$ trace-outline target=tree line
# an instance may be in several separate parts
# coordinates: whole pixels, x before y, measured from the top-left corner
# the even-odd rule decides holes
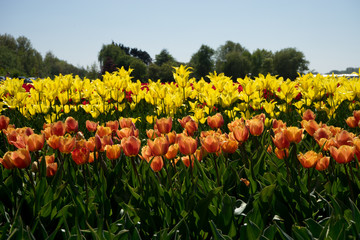
[[[96,63],[89,67],[77,67],[58,58],[51,52],[46,53],[44,58],[38,51],[32,47],[30,40],[23,36],[16,38],[8,34],[4,34],[0,36],[0,75],[14,77],[24,76],[29,77],[44,77],[70,73],[91,79],[100,78],[106,72],[112,72],[122,67],[134,69],[132,76],[136,79],[146,82],[149,79],[156,80],[160,79],[164,82],[173,81],[173,67],[179,66],[184,63],[192,68],[192,76],[198,79],[205,78],[211,72],[223,73],[235,80],[239,77],[265,75],[269,73],[291,79],[295,79],[299,73],[305,73],[308,69],[308,63],[303,53],[295,48],[285,48],[274,53],[268,50],[262,49],[257,49],[251,52],[239,43],[227,41],[216,49],[214,49],[206,45],[202,45],[197,52],[193,54],[189,62],[186,63],[177,61],[169,52],[167,49],[164,49],[152,59],[146,51],[126,46],[120,43],[113,42],[109,44],[104,44],[98,53],[98,58],[100,69],[97,69]]]

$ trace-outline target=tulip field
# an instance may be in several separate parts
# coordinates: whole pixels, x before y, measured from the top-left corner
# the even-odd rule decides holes
[[[71,75],[59,75],[54,78],[37,79],[30,85],[18,79],[7,79],[0,84],[0,239],[264,239],[360,239],[360,79],[309,74],[301,75],[294,81],[271,75],[232,79],[221,73],[211,73],[204,79],[191,79],[191,68],[186,66],[174,67],[174,81],[170,83],[152,80],[142,83],[131,76],[132,69],[123,69],[103,75],[101,79],[92,80]]]

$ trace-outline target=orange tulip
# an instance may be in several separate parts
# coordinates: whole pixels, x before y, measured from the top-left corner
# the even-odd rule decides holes
[[[3,115],[1,115],[0,118],[0,131],[4,129],[7,129],[9,124],[10,119],[7,117]]]
[[[332,136],[335,136],[343,130],[342,128],[333,126],[328,126],[327,128],[329,129],[332,134]]]
[[[235,138],[238,142],[245,142],[249,137],[249,131],[247,127],[243,124],[241,125],[235,126],[232,131]]]
[[[133,136],[138,137],[139,131],[137,128],[135,131],[133,127],[129,127],[131,128],[123,128],[119,130],[116,131],[117,136],[121,139],[131,136]]]
[[[0,158],[0,163],[7,169],[12,169],[16,166],[12,163],[11,156],[12,152],[9,151],[5,153],[3,157],[4,158]]]
[[[198,129],[198,123],[194,120],[189,116],[189,115],[181,119],[178,119],[178,121],[185,130],[186,128],[186,131],[189,136],[193,136],[194,134]]]
[[[55,161],[55,154],[53,154],[49,156],[45,156],[46,166],[46,175],[47,177],[54,176],[57,171],[58,165]]]
[[[353,133],[349,133],[348,131],[344,130],[342,130],[342,131],[337,134],[336,133],[335,139],[337,146],[346,145],[352,145],[353,140],[354,136]]]
[[[119,120],[120,128],[128,128],[135,127],[134,123],[133,123],[131,118],[120,118]]]
[[[27,136],[25,134],[21,133],[17,132],[19,131],[13,130],[15,131],[11,131],[11,133],[7,135],[8,140],[9,144],[13,145],[19,149],[21,148],[25,148],[26,146],[26,140]]]
[[[159,132],[163,134],[168,133],[171,131],[172,127],[172,119],[170,116],[169,118],[165,118],[157,119],[156,121],[156,125]]]
[[[281,150],[285,148],[289,148],[290,144],[290,142],[286,136],[285,135],[283,131],[276,133],[274,137],[272,137],[273,142],[275,146]]]
[[[360,122],[360,110],[355,110],[354,112],[353,110],[353,115],[357,122]]]
[[[141,152],[140,158],[148,162],[150,161],[152,156],[152,152],[149,146],[147,145],[146,145],[142,147]]]
[[[203,131],[200,133],[200,137],[203,138],[205,138],[210,135],[214,135],[217,133],[213,130],[208,130],[210,131]],[[187,133],[186,136],[188,136]]]
[[[198,129],[198,123],[194,120],[192,119],[185,124],[185,129],[187,133],[189,136],[193,136],[194,134]]]
[[[355,148],[354,146],[342,145],[338,148],[331,146],[329,150],[331,155],[335,160],[337,162],[341,164],[342,163],[347,163],[352,161],[354,157],[355,152]]]
[[[214,135],[209,135],[205,138],[202,138],[201,141],[202,147],[209,153],[215,153],[219,151],[220,149],[220,143],[219,138]]]
[[[355,154],[359,162],[360,160],[360,139],[358,138],[354,138],[353,141],[353,145],[355,148]]]
[[[64,136],[66,132],[66,127],[64,122],[60,121],[56,122],[52,124],[51,125],[51,134],[53,135],[60,136]]]
[[[321,138],[330,139],[332,136],[332,132],[326,127],[322,127],[318,129],[314,132],[313,136],[315,140],[320,140]]]
[[[59,149],[60,145],[60,137],[56,135],[52,135],[47,141],[47,143],[51,148],[55,149]]]
[[[219,113],[218,113],[213,116],[208,116],[207,121],[208,125],[213,129],[220,128],[224,123],[224,121],[223,116]]]
[[[78,130],[78,121],[77,121],[72,117],[67,117],[65,121],[65,126],[66,132],[70,133],[77,132]]]
[[[349,117],[345,120],[347,124],[350,128],[356,128],[358,126],[358,122],[356,121],[355,117],[351,116]]]
[[[97,129],[99,122],[95,122],[88,120],[86,122],[86,127],[89,132],[95,132]]]
[[[275,129],[279,129],[286,128],[286,123],[285,123],[281,120],[274,119],[272,123],[272,128]]]
[[[238,148],[238,142],[235,140],[229,139],[225,139],[227,140],[222,141],[221,146],[221,150],[226,153],[231,153],[229,154],[235,153]]]
[[[184,155],[188,155],[192,154],[196,151],[197,147],[197,140],[191,137],[185,136],[183,136],[178,139],[178,143],[180,152]]]
[[[169,142],[170,145],[175,143],[176,139],[176,133],[177,132],[174,131],[170,132],[164,135],[168,138]]]
[[[121,153],[121,146],[120,144],[117,144],[113,145],[107,145],[105,148],[107,158],[111,160],[118,159],[120,157]]]
[[[254,119],[258,119],[262,121],[264,123],[265,123],[266,115],[263,113],[256,115],[252,118]]]
[[[303,120],[307,120],[307,121],[311,120],[315,120],[316,116],[313,111],[312,111],[309,109],[308,109],[303,113],[302,118]]]
[[[88,163],[90,163],[94,162],[94,156],[96,156],[97,160],[98,158],[98,152],[96,152],[96,155],[95,152],[90,152],[89,155]]]
[[[23,148],[21,149],[19,149],[11,153],[10,157],[11,161],[15,167],[20,168],[24,168],[28,167],[31,163],[31,158],[30,153],[27,149]]]
[[[52,134],[51,133],[51,127],[47,127],[45,128],[43,129],[45,130],[41,130],[41,133],[45,136],[46,140],[49,139]]]
[[[93,152],[95,149],[95,137],[91,137],[85,142],[85,146],[89,149],[89,151]]]
[[[261,135],[264,130],[264,123],[261,119],[257,118],[254,118],[246,121],[246,125],[249,129],[250,133],[254,136],[258,136]]]
[[[330,157],[325,157],[327,156],[320,158],[317,162],[315,168],[317,169],[315,170],[322,171],[328,168],[330,160]]]
[[[320,126],[319,125],[315,120],[302,120],[301,122],[301,126],[307,131],[310,136],[313,136],[316,130],[318,130]]]
[[[169,148],[169,142],[168,137],[158,137],[153,140],[155,141],[153,141],[149,139],[147,141],[150,148],[153,156],[162,156],[166,154]]]
[[[110,127],[99,126],[98,125],[97,130],[95,134],[99,135],[100,139],[101,138],[104,136],[113,134],[112,133],[112,131]]]
[[[70,136],[71,135],[66,135],[68,136],[60,136],[59,139],[59,151],[63,153],[70,153],[72,152],[74,148],[76,143],[76,139],[75,138]]]
[[[240,125],[244,125],[245,123],[243,119],[241,118],[242,119],[237,119],[229,123],[228,124],[228,129],[232,132],[235,127]]]
[[[123,150],[125,155],[128,156],[134,156],[138,155],[141,145],[141,141],[137,138],[135,136],[131,136],[129,137],[123,138],[121,141],[121,146]]]
[[[161,170],[163,166],[164,165],[163,160],[161,156],[157,156],[153,157],[150,161],[151,161],[150,165],[154,172],[156,172],[161,171]]]
[[[110,130],[114,132],[118,130],[119,128],[119,123],[116,119],[115,121],[110,121],[106,122],[106,127],[110,127],[108,128],[112,129]]]
[[[155,138],[160,136],[161,134],[161,133],[157,131],[159,130],[150,129],[148,130],[146,130],[146,134],[149,139],[155,139]]]
[[[185,166],[189,167],[190,165],[190,161],[191,159],[191,164],[192,168],[194,166],[194,162],[195,160],[200,161],[202,160],[202,154],[201,149],[200,151],[199,149],[195,151],[195,154],[188,155],[186,156],[182,156],[181,158],[182,162],[186,165]]]
[[[288,148],[280,149],[276,147],[274,152],[278,159],[283,159],[288,156],[289,156],[289,150]]]
[[[104,150],[105,152],[105,147],[108,145],[112,145],[114,144],[112,138],[112,136],[105,136],[101,138],[101,147],[99,151],[103,152]]]
[[[302,140],[303,136],[303,129],[296,127],[288,127],[284,129],[284,132],[285,136],[289,141],[290,142],[298,143]]]
[[[72,152],[72,158],[74,162],[78,165],[81,165],[87,162],[88,162],[89,158],[90,151],[85,147],[81,147],[83,148],[75,148]]]
[[[194,119],[190,118],[192,117],[188,115],[182,118],[183,119],[178,119],[178,121],[182,127],[183,128],[185,128],[186,123]]]
[[[172,144],[174,145],[170,145],[168,150],[166,154],[165,155],[166,158],[169,159],[174,159],[176,157],[179,150],[179,148],[178,144]]]
[[[37,151],[42,149],[44,145],[45,141],[45,136],[43,134],[37,135],[39,134],[31,134],[26,140],[27,149],[30,151]]]
[[[320,159],[323,157],[321,153],[317,153],[311,150],[311,151],[306,152],[305,154],[301,153],[298,154],[297,157],[299,161],[302,165],[303,167],[307,168],[311,168],[315,166],[319,159]]]

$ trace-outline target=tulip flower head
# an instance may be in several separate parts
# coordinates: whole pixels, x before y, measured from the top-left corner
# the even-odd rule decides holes
[[[66,132],[70,133],[77,132],[78,130],[78,121],[77,121],[72,117],[67,117],[65,121],[65,126]]]
[[[218,113],[213,116],[208,116],[207,121],[208,125],[213,129],[216,129],[221,127],[224,123],[224,121],[223,116],[219,113]]]
[[[303,167],[307,168],[311,168],[315,166],[318,161],[319,160],[323,157],[321,153],[317,153],[311,150],[305,153],[306,154],[300,153],[297,156],[297,157],[299,161],[302,165]]]
[[[189,155],[194,154],[197,148],[197,140],[191,137],[187,136],[183,136],[178,139],[178,143],[180,152],[184,155]]]
[[[141,145],[141,141],[137,138],[135,136],[131,136],[129,137],[123,138],[121,141],[121,146],[123,150],[125,155],[128,156],[134,156],[138,155],[138,154],[140,150]]]
[[[338,148],[337,148],[333,146],[330,147],[330,153],[333,158],[334,158],[336,162],[341,164],[350,162],[353,160],[355,152],[355,148],[354,146],[342,145]]]
[[[1,115],[0,118],[0,131],[4,129],[7,129],[9,124],[10,119],[7,117],[3,115]]]
[[[107,158],[111,160],[114,160],[119,158],[121,154],[121,146],[120,144],[117,144],[113,145],[107,145],[105,148]]]
[[[161,134],[165,134],[170,132],[172,128],[172,119],[170,116],[169,118],[165,118],[157,119],[156,122],[156,126],[158,130]]]
[[[153,140],[155,141],[148,139],[148,146],[150,147],[153,156],[162,156],[166,154],[169,148],[169,141],[167,136],[165,137],[158,137]]]
[[[81,165],[86,163],[87,161],[88,163],[90,151],[85,147],[80,147],[82,148],[75,148],[72,152],[72,158],[77,165]]]
[[[89,132],[95,132],[97,129],[99,122],[95,122],[87,120],[86,123],[86,127]]]

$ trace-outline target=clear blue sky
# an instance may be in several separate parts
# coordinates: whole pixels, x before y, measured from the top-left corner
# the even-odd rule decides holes
[[[187,63],[203,43],[216,50],[228,40],[239,43],[251,52],[259,48],[275,52],[284,48],[293,47],[302,52],[310,63],[309,68],[324,74],[331,70],[343,70],[347,67],[360,67],[360,0],[354,0],[233,0],[216,1],[194,0],[173,1],[169,0],[155,1],[143,0],[125,1],[105,0],[101,1],[89,0],[66,0],[60,1],[38,0],[0,0],[0,34],[8,33],[15,37],[24,36],[30,40],[34,48],[44,56],[49,51],[59,58],[77,66],[89,66],[97,61],[98,54],[103,44],[109,44],[113,41],[132,48],[137,48],[148,52],[153,59],[163,49],[167,49],[176,60]]]

